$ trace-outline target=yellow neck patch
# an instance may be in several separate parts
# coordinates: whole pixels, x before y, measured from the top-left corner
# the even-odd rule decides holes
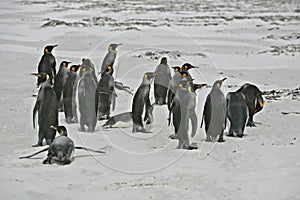
[[[263,102],[259,102],[259,105],[262,109],[263,107]]]
[[[179,88],[183,88],[183,84],[179,84],[178,86]]]
[[[217,83],[217,87],[219,87],[220,89],[221,85],[220,83],[219,83]]]
[[[147,74],[145,74],[144,77],[146,80],[148,78]]]

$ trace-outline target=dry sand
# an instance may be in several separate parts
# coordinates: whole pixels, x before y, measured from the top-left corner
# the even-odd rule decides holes
[[[300,101],[299,87],[300,39],[300,1],[264,0],[221,1],[158,1],[154,0],[140,1],[87,1],[25,0],[23,1],[0,1],[0,55],[1,59],[0,97],[1,114],[0,132],[1,136],[0,147],[0,179],[0,199],[182,199],[299,199],[300,194],[299,123]],[[221,144],[204,142],[204,130],[199,128],[194,140],[201,148],[194,151],[176,150],[177,142],[167,139],[174,130],[167,126],[167,107],[156,107],[154,113],[153,133],[132,135],[131,128],[102,130],[101,126],[103,122],[98,122],[95,133],[78,133],[76,124],[66,125],[64,117],[60,112],[60,124],[67,126],[71,137],[77,145],[85,145],[92,148],[98,148],[108,145],[106,155],[95,155],[79,150],[75,152],[75,160],[69,166],[45,165],[41,163],[46,154],[41,154],[30,160],[18,160],[19,155],[27,155],[42,148],[31,148],[37,139],[37,133],[32,127],[32,111],[35,100],[31,94],[36,94],[35,81],[29,74],[36,71],[43,47],[47,44],[56,44],[60,45],[53,51],[58,63],[65,59],[78,64],[83,57],[90,57],[99,70],[109,42],[120,42],[124,44],[120,49],[120,68],[117,79],[136,90],[145,71],[153,71],[158,63],[157,59],[164,55],[168,56],[172,66],[189,62],[201,68],[192,72],[195,82],[211,84],[218,78],[228,77],[223,88],[224,93],[235,90],[246,82],[255,83],[261,90],[266,91],[264,109],[254,117],[257,127],[245,129],[246,138],[240,139],[225,137],[226,142]],[[115,114],[130,110],[132,97],[119,91]],[[200,120],[205,97],[210,89],[206,88],[198,92],[198,105],[197,112]]]

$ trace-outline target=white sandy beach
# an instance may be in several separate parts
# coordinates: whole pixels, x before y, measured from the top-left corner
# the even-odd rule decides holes
[[[154,0],[140,1],[90,1],[25,0],[21,1],[0,1],[0,8],[0,85],[0,136],[0,199],[9,199],[148,199],[300,199],[300,146],[299,142],[300,114],[300,3],[296,0],[284,1],[280,0],[228,1],[158,1]],[[37,133],[32,126],[32,111],[35,101],[32,95],[37,93],[35,77],[28,75],[36,71],[44,46],[48,44],[56,44],[60,45],[53,51],[58,64],[64,59],[78,65],[83,57],[90,58],[98,71],[108,46],[112,41],[124,44],[119,48],[120,56],[120,67],[116,78],[136,91],[145,71],[154,71],[162,56],[168,56],[170,67],[188,62],[200,67],[191,71],[195,83],[206,83],[211,86],[215,80],[228,77],[222,88],[224,93],[237,90],[241,85],[247,82],[255,84],[263,91],[274,91],[274,95],[265,95],[265,108],[254,117],[257,127],[244,129],[246,135],[243,139],[225,137],[225,143],[205,143],[205,131],[199,127],[194,140],[199,146],[198,150],[189,151],[176,149],[177,141],[170,140],[168,136],[174,132],[173,128],[167,126],[167,108],[156,106],[154,112],[153,134],[131,134],[131,127],[120,129],[101,129],[102,121],[98,122],[94,133],[84,133],[77,130],[79,124],[66,124],[63,113],[60,113],[59,123],[66,126],[76,145],[97,148],[108,146],[106,154],[98,155],[79,150],[75,151],[75,160],[69,165],[43,165],[42,161],[46,157],[46,153],[41,154],[32,159],[19,160],[18,157],[35,152],[45,147],[34,148],[30,146],[37,142]],[[131,110],[132,96],[118,90],[117,106],[114,114]],[[197,92],[198,103],[197,108],[199,126],[205,98],[211,88],[204,88]]]

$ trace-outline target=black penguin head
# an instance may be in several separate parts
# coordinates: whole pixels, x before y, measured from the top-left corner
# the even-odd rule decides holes
[[[161,60],[161,64],[163,64],[167,65],[167,58],[166,57],[162,57]]]
[[[192,87],[193,91],[197,91],[195,90],[200,89],[203,87],[208,85],[206,84],[192,84]]]
[[[30,74],[33,75],[37,77],[38,77],[41,82],[45,82],[45,81],[49,80],[50,77],[49,76],[47,73],[42,72],[40,73],[34,73]]]
[[[54,48],[58,46],[59,45],[49,45],[44,48],[44,53],[51,53]]]
[[[191,81],[189,81],[185,79],[181,80],[178,84],[178,88],[182,89],[186,88],[186,89],[191,85]]]
[[[71,62],[66,61],[62,61],[60,65],[62,67],[66,67],[66,69]]]
[[[150,80],[156,76],[157,74],[158,73],[148,72],[146,73],[145,73],[143,78],[149,80]]]
[[[187,71],[183,70],[181,70],[180,73],[181,74],[183,78],[187,78],[189,75]]]
[[[227,78],[223,78],[223,79],[215,81],[213,87],[214,88],[221,88],[222,84]]]
[[[115,51],[118,46],[123,45],[120,43],[113,43],[109,45],[108,50],[109,51]]]
[[[186,63],[182,65],[181,69],[184,70],[188,70],[194,68],[199,68],[188,63]]]
[[[76,72],[77,72],[80,67],[80,65],[72,65],[70,68],[71,71]]]
[[[262,110],[262,109],[264,105],[264,101],[262,95],[262,94],[263,93],[259,92],[256,98],[255,113],[256,113]]]
[[[179,72],[180,71],[180,67],[178,66],[172,67],[174,70],[174,72]]]
[[[56,126],[51,126],[49,127],[55,130],[59,133],[60,136],[67,136],[67,130],[65,126],[60,126],[54,127]]]

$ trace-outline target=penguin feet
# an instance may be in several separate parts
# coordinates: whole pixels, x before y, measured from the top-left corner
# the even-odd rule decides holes
[[[225,142],[226,141],[222,138],[224,137],[220,137],[218,140],[219,143]]]
[[[38,143],[34,145],[32,145],[32,147],[36,147],[43,146],[43,144],[39,142],[40,143]]]
[[[153,133],[151,131],[147,130],[143,127],[137,127],[132,129],[132,133],[138,133],[136,132],[147,133]]]
[[[255,127],[257,126],[255,124],[254,121],[250,120],[252,121],[249,120],[246,126]]]
[[[79,126],[78,131],[83,132],[85,132],[85,128],[84,127],[80,127]]]
[[[52,164],[51,159],[52,161],[52,159],[48,157],[41,163],[46,164]]]
[[[171,139],[179,139],[177,134],[172,134],[168,137]]]
[[[199,148],[197,144],[198,143],[193,143],[195,142],[191,143],[191,145],[190,145],[185,149],[190,150],[194,150]]]

